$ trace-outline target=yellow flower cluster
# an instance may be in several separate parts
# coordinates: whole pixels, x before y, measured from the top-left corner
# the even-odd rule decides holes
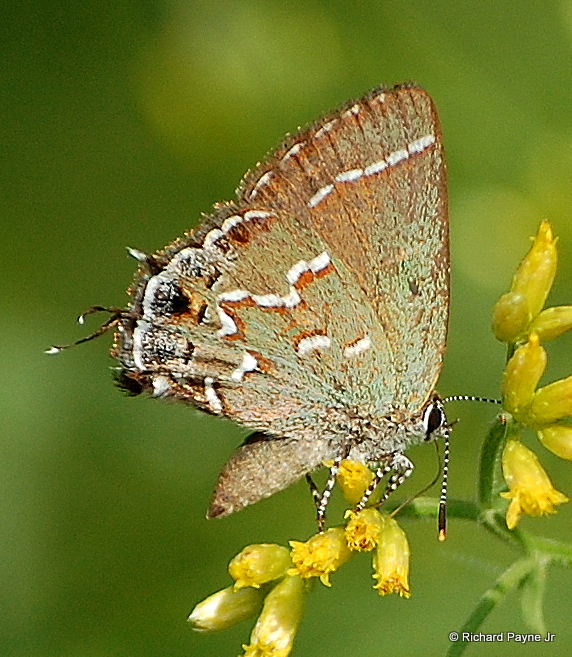
[[[403,597],[409,597],[409,548],[406,536],[395,520],[368,506],[357,514],[348,510],[346,527],[334,527],[313,536],[305,542],[290,541],[291,550],[275,544],[249,545],[229,563],[229,573],[234,580],[234,585],[212,595],[197,605],[188,619],[195,629],[202,632],[223,629],[260,613],[248,645],[244,647],[244,657],[285,657],[290,653],[302,613],[305,581],[318,577],[325,586],[331,586],[330,575],[348,561],[355,552],[373,551],[373,559],[375,587],[381,595],[396,593]],[[359,500],[372,480],[372,473],[365,465],[344,460],[338,474],[338,483],[352,506]]]
[[[512,282],[511,290],[500,298],[493,311],[493,331],[499,340],[508,343],[510,356],[504,374],[502,388],[503,406],[520,425],[534,429],[543,445],[559,457],[572,460],[572,425],[568,423],[572,413],[572,376],[538,388],[547,364],[547,354],[541,343],[560,336],[572,328],[572,306],[562,306],[542,309],[552,285],[557,266],[556,240],[549,221],[544,221],[541,225],[532,247],[519,266]],[[511,501],[507,510],[507,527],[514,528],[522,514],[539,515],[555,512],[554,506],[569,501],[567,497],[555,489],[537,457],[517,439],[511,438],[505,445],[502,461],[503,472],[509,491],[501,495]]]

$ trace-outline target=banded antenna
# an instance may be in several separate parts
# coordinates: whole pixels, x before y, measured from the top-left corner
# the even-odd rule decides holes
[[[65,345],[54,345],[50,348],[46,349],[44,353],[52,355],[57,354],[64,350],[92,340],[115,328],[122,318],[131,316],[136,317],[130,311],[115,307],[106,307],[95,305],[89,308],[78,317],[77,321],[80,325],[84,325],[86,317],[95,313],[104,312],[109,314],[110,316],[100,327],[87,336]],[[138,261],[143,268],[150,273],[156,273],[157,265],[154,256],[150,256],[137,249],[127,247],[128,254]]]
[[[119,308],[110,308],[99,306],[93,306],[79,316],[77,321],[82,326],[85,322],[85,317],[95,313],[104,312],[110,314],[110,317],[96,330],[87,336],[65,345],[54,345],[45,351],[46,354],[57,354],[69,348],[92,340],[112,329],[118,324],[122,317],[129,315],[129,312]]]
[[[438,536],[440,541],[446,540],[446,524],[447,516],[446,511],[448,483],[448,475],[450,455],[450,445],[448,434],[444,439],[444,450],[442,476],[442,482],[438,515]],[[494,404],[498,405],[502,404],[501,400],[483,397],[466,395],[456,395],[443,398],[443,403],[455,401],[474,401]]]
[[[447,500],[448,478],[450,451],[449,435],[444,438],[444,451],[442,473],[442,484],[439,504],[438,521],[438,535],[439,541],[444,541],[446,538],[446,508]]]
[[[454,401],[473,401],[489,403],[500,405],[503,402],[500,400],[478,396],[462,395],[453,395],[455,396],[450,396],[443,399],[443,403],[446,403]]]

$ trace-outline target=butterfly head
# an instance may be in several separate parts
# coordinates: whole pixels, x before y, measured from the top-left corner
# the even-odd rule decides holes
[[[423,436],[425,442],[431,442],[439,438],[449,438],[451,425],[448,423],[444,408],[443,400],[437,395],[433,395],[433,397],[428,401],[423,410],[421,420]]]

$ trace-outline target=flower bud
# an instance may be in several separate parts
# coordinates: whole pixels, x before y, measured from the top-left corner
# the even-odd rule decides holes
[[[532,319],[539,314],[551,288],[557,267],[557,255],[556,244],[557,240],[554,236],[550,222],[544,220],[540,226],[532,247],[519,266],[513,280],[511,291],[525,294]]]
[[[545,350],[540,346],[537,334],[532,334],[529,338],[528,342],[518,347],[508,362],[504,374],[502,386],[503,407],[519,421],[526,421],[526,412],[533,399],[535,389],[545,369],[547,359]]]
[[[494,307],[492,325],[494,335],[501,342],[513,343],[525,334],[532,318],[527,298],[525,294],[521,292],[508,292],[500,297]]]
[[[373,563],[375,572],[373,577],[377,580],[375,587],[381,595],[396,593],[403,597],[410,597],[410,592],[408,580],[410,551],[407,538],[404,532],[393,518],[386,517],[381,531],[378,545],[374,553]]]
[[[572,460],[572,426],[564,423],[554,423],[538,430],[538,436],[544,447],[563,459]]]
[[[233,558],[229,565],[229,573],[235,581],[235,589],[246,587],[258,587],[262,584],[284,576],[288,568],[292,566],[289,550],[285,547],[274,544],[255,544],[246,547],[237,555]]]
[[[558,306],[545,309],[535,318],[530,327],[530,332],[536,332],[541,342],[554,339],[561,336],[572,328],[572,306]]]
[[[210,596],[196,605],[188,619],[196,631],[209,632],[228,628],[237,623],[256,615],[262,606],[266,590],[247,588],[235,591],[233,587],[228,587]]]
[[[530,406],[529,413],[532,422],[540,424],[546,424],[554,422],[563,418],[572,416],[572,376],[560,380],[539,389],[534,395]]]
[[[272,589],[266,598],[262,612],[251,635],[251,642],[245,649],[244,657],[287,657],[291,651],[296,632],[302,616],[303,606],[304,583],[299,576],[287,576]]]

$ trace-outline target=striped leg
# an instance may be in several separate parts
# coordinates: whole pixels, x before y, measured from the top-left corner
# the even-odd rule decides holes
[[[377,507],[381,506],[396,489],[412,474],[414,467],[412,462],[400,452],[396,452],[384,467],[378,469],[371,483],[366,490],[362,498],[354,510],[358,512],[365,507],[371,495],[386,474],[393,472],[386,485],[384,492],[376,505]]]
[[[317,506],[317,518],[318,530],[321,534],[324,530],[325,520],[325,514],[328,502],[335,483],[336,477],[339,471],[342,460],[346,457],[345,453],[336,457],[332,466],[324,489],[319,499]]]
[[[315,505],[317,510],[321,498],[321,494],[316,484],[312,479],[310,474],[306,474],[305,478],[307,482]]]
[[[335,459],[330,471],[324,490],[321,495],[319,493],[316,488],[316,492],[311,488],[315,501],[318,500],[317,507],[317,519],[318,529],[320,533],[323,532],[325,523],[325,514],[328,503],[330,497],[335,483],[336,477],[339,471],[342,461],[348,457],[351,448],[351,444],[349,441],[344,446],[341,453]]]

